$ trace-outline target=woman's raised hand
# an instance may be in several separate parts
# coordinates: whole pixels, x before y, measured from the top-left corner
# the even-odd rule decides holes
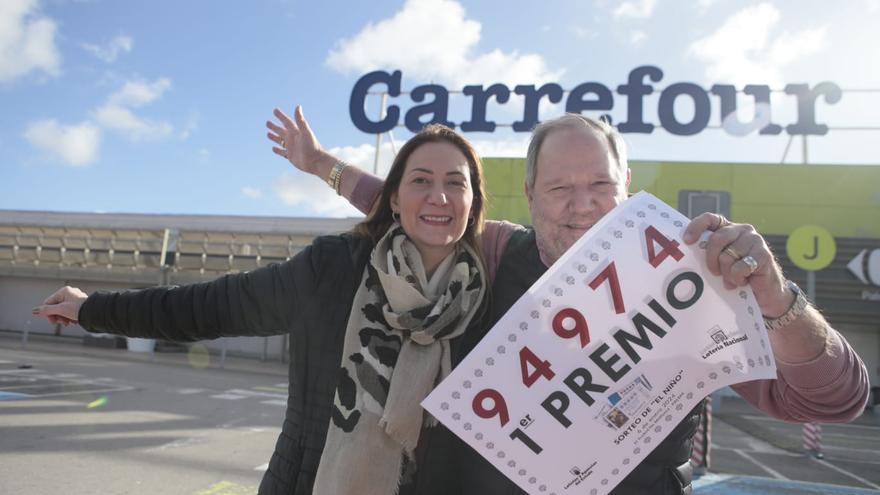
[[[277,146],[273,146],[272,151],[285,158],[298,169],[311,174],[322,176],[322,160],[326,155],[317,139],[303,115],[301,106],[297,105],[292,119],[279,109],[274,109],[273,113],[280,123],[280,126],[271,120],[266,122],[266,126],[269,130],[267,137]]]
[[[48,297],[41,306],[36,307],[32,309],[32,314],[36,316],[45,316],[52,324],[62,324],[66,326],[72,323],[77,323],[78,319],[79,309],[88,297],[86,293],[76,287],[65,286]]]

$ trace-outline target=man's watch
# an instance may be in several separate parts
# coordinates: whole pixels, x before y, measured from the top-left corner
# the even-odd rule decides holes
[[[795,294],[795,300],[788,310],[780,316],[776,318],[770,318],[764,317],[765,325],[768,331],[774,331],[786,326],[799,317],[804,314],[809,303],[804,293],[795,283],[790,280],[786,280],[785,286]]]

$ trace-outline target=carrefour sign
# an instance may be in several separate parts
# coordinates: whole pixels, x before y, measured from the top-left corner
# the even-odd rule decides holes
[[[429,123],[441,123],[465,132],[493,132],[498,124],[487,118],[487,109],[492,99],[498,106],[509,102],[512,93],[523,97],[522,119],[511,123],[515,132],[530,132],[538,122],[539,103],[543,100],[553,103],[564,103],[566,112],[578,113],[587,112],[606,112],[612,110],[617,102],[611,88],[599,82],[584,82],[572,88],[564,99],[566,91],[557,83],[548,83],[538,87],[534,85],[517,85],[512,89],[503,84],[465,86],[459,91],[471,100],[470,120],[455,123],[448,120],[450,90],[439,84],[425,84],[414,87],[408,94],[411,105],[403,114],[400,102],[403,74],[399,70],[391,72],[376,71],[363,75],[354,86],[349,103],[350,116],[355,126],[363,132],[374,134],[384,133],[398,127],[403,116],[403,124],[414,133]],[[718,99],[721,125],[729,134],[742,136],[756,131],[762,135],[778,135],[784,131],[790,135],[825,135],[829,129],[826,125],[816,122],[816,107],[820,101],[834,105],[841,100],[842,91],[835,83],[824,82],[811,86],[805,83],[786,84],[784,93],[793,98],[797,108],[797,120],[784,126],[772,121],[771,88],[765,85],[746,85],[741,92],[754,99],[755,111],[752,120],[742,121],[737,118],[737,88],[728,84],[714,84],[708,91],[692,82],[677,82],[666,86],[660,91],[657,112],[661,127],[671,134],[685,136],[697,134],[708,127],[712,111],[712,99]],[[624,98],[626,109],[626,120],[616,124],[620,132],[651,134],[656,125],[644,121],[645,97],[655,92],[654,84],[663,80],[663,72],[658,66],[638,66],[629,72],[627,83],[616,86],[616,93]],[[373,119],[366,114],[365,105],[367,96],[374,93],[385,93],[391,98],[383,118]],[[693,112],[676,112],[676,101],[689,100],[693,108]]]

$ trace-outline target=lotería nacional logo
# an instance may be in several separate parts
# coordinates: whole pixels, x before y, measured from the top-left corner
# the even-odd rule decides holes
[[[708,339],[709,343],[701,350],[701,358],[704,360],[716,353],[732,345],[748,340],[748,337],[744,331],[738,329],[734,331],[726,331],[718,325],[716,325],[707,330]]]

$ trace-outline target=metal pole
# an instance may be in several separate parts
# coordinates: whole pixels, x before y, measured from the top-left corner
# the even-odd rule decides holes
[[[378,165],[380,150],[382,139],[382,134],[378,133],[376,140],[376,147],[374,159],[374,164],[373,173],[378,176]],[[379,117],[380,122],[385,116],[385,109],[387,97],[387,93],[383,92],[381,96],[380,102]]]
[[[802,156],[803,164],[808,164],[809,162],[808,157],[807,136],[805,133],[802,137]]]
[[[221,349],[221,354],[220,367],[221,369],[225,369],[225,362],[227,350],[227,341],[225,338],[222,340]]]
[[[789,138],[785,147],[780,163],[784,164],[794,137],[794,135],[789,135]]]
[[[167,227],[164,231],[160,259],[160,264],[159,262],[160,267],[166,265],[166,255],[168,246],[170,231]]]
[[[803,447],[807,454],[808,455],[812,455],[818,459],[823,459],[824,457],[822,450],[822,429],[819,423],[810,422],[803,424]]]
[[[712,414],[712,396],[705,397],[705,413],[701,416],[700,423],[694,437],[692,452],[690,460],[697,474],[704,474],[710,467],[711,428]]]
[[[811,270],[807,272],[807,294],[808,298],[812,303],[816,304],[815,285],[815,272]]]

